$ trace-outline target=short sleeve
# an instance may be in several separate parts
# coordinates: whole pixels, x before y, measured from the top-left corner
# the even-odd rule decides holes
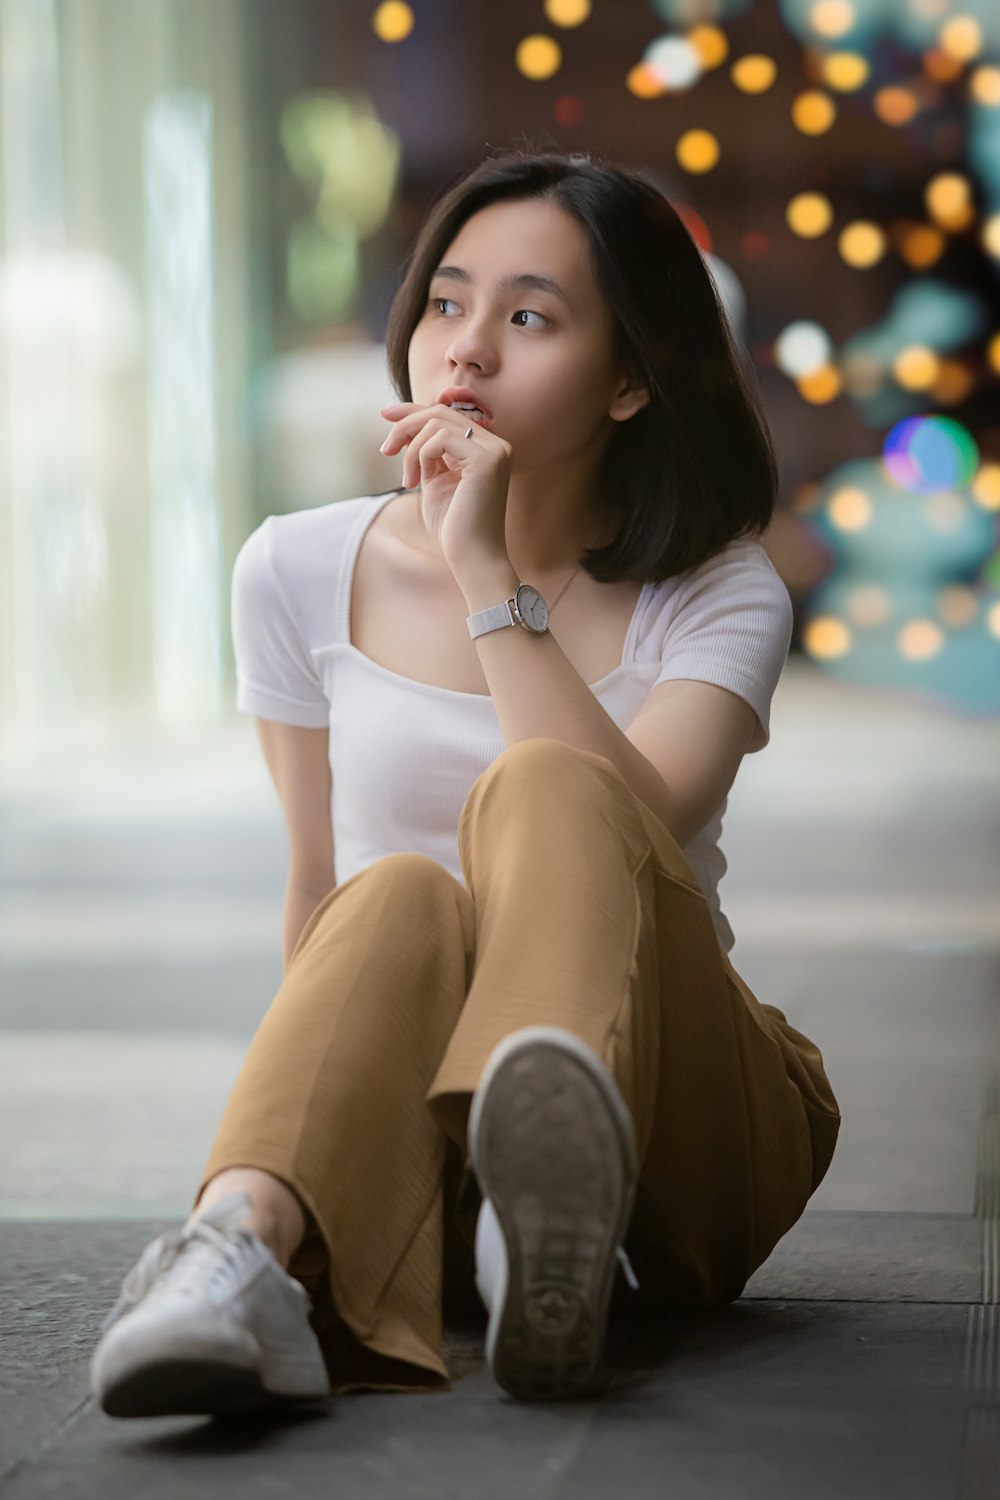
[[[237,678],[236,707],[241,712],[301,727],[325,727],[329,721],[329,701],[315,670],[300,629],[281,584],[274,562],[274,516],[267,518],[245,541],[234,562],[231,593],[231,628]]]
[[[760,726],[748,753],[762,750],[770,740],[769,718],[771,701],[789,652],[793,628],[793,609],[788,590],[763,549],[756,543],[752,549],[741,549],[709,560],[693,573],[682,589],[663,644],[660,672],[653,686],[671,679],[696,679],[720,685],[744,699],[756,713]]]

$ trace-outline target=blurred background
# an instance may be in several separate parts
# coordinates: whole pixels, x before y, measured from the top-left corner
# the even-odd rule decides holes
[[[841,1146],[816,1207],[982,1216],[983,1129],[993,1130],[1000,794],[1000,10],[989,0],[486,0],[330,4],[325,0],[0,0],[0,1012],[4,1057],[0,1215],[26,1218],[183,1213],[245,1045],[279,983],[285,831],[249,718],[236,714],[228,603],[232,562],[243,540],[267,516],[388,489],[399,482],[401,461],[381,457],[385,319],[413,237],[431,201],[490,150],[508,144],[597,152],[647,177],[676,205],[702,249],[757,372],[783,471],[779,509],[763,542],[795,601],[796,627],[766,755],[747,757],[730,800],[722,901],[736,932],[735,966],[821,1046],[845,1110]]]
[[[503,0],[0,0],[0,1140],[0,1218],[26,1266],[49,1266],[52,1295],[70,1295],[46,1222],[135,1219],[129,1244],[107,1236],[99,1263],[109,1297],[155,1221],[187,1214],[224,1100],[279,981],[287,839],[250,718],[236,714],[228,590],[236,551],[264,517],[395,487],[402,463],[381,457],[385,318],[414,235],[432,201],[492,149],[512,145],[595,152],[647,177],[676,205],[703,251],[758,376],[781,465],[780,505],[763,543],[795,602],[795,639],[773,706],[771,745],[745,760],[728,803],[721,901],[736,933],[735,968],[820,1047],[844,1115],[837,1156],[809,1209],[748,1286],[747,1297],[869,1303],[858,1349],[906,1302],[910,1321],[883,1327],[914,1351],[960,1352],[972,1396],[995,1415],[1000,1338],[1000,880],[1000,11],[995,0]],[[926,1448],[913,1427],[911,1497],[955,1448]],[[940,1390],[915,1355],[908,1413],[920,1424]],[[966,1464],[1000,1453],[998,1426],[966,1430]],[[906,1387],[906,1360],[865,1399]]]

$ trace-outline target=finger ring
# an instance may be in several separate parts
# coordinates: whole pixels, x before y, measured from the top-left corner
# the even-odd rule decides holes
[[[464,435],[467,440],[471,435],[474,429],[474,425],[470,425]]]

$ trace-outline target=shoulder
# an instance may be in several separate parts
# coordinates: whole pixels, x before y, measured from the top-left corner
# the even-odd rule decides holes
[[[731,542],[700,564],[653,588],[653,594],[665,619],[692,618],[708,612],[718,617],[729,611],[744,615],[747,611],[765,611],[790,629],[793,611],[788,589],[761,543],[753,539],[741,538]]]

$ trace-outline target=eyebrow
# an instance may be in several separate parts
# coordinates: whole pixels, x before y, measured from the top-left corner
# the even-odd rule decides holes
[[[562,286],[552,278],[534,273],[522,273],[508,275],[499,279],[496,284],[499,290],[509,292],[524,288],[550,293],[560,298],[569,306],[573,306],[572,300]],[[438,267],[431,277],[431,281],[442,278],[453,279],[470,285],[473,280],[468,271],[460,267],[452,265],[443,265]]]

